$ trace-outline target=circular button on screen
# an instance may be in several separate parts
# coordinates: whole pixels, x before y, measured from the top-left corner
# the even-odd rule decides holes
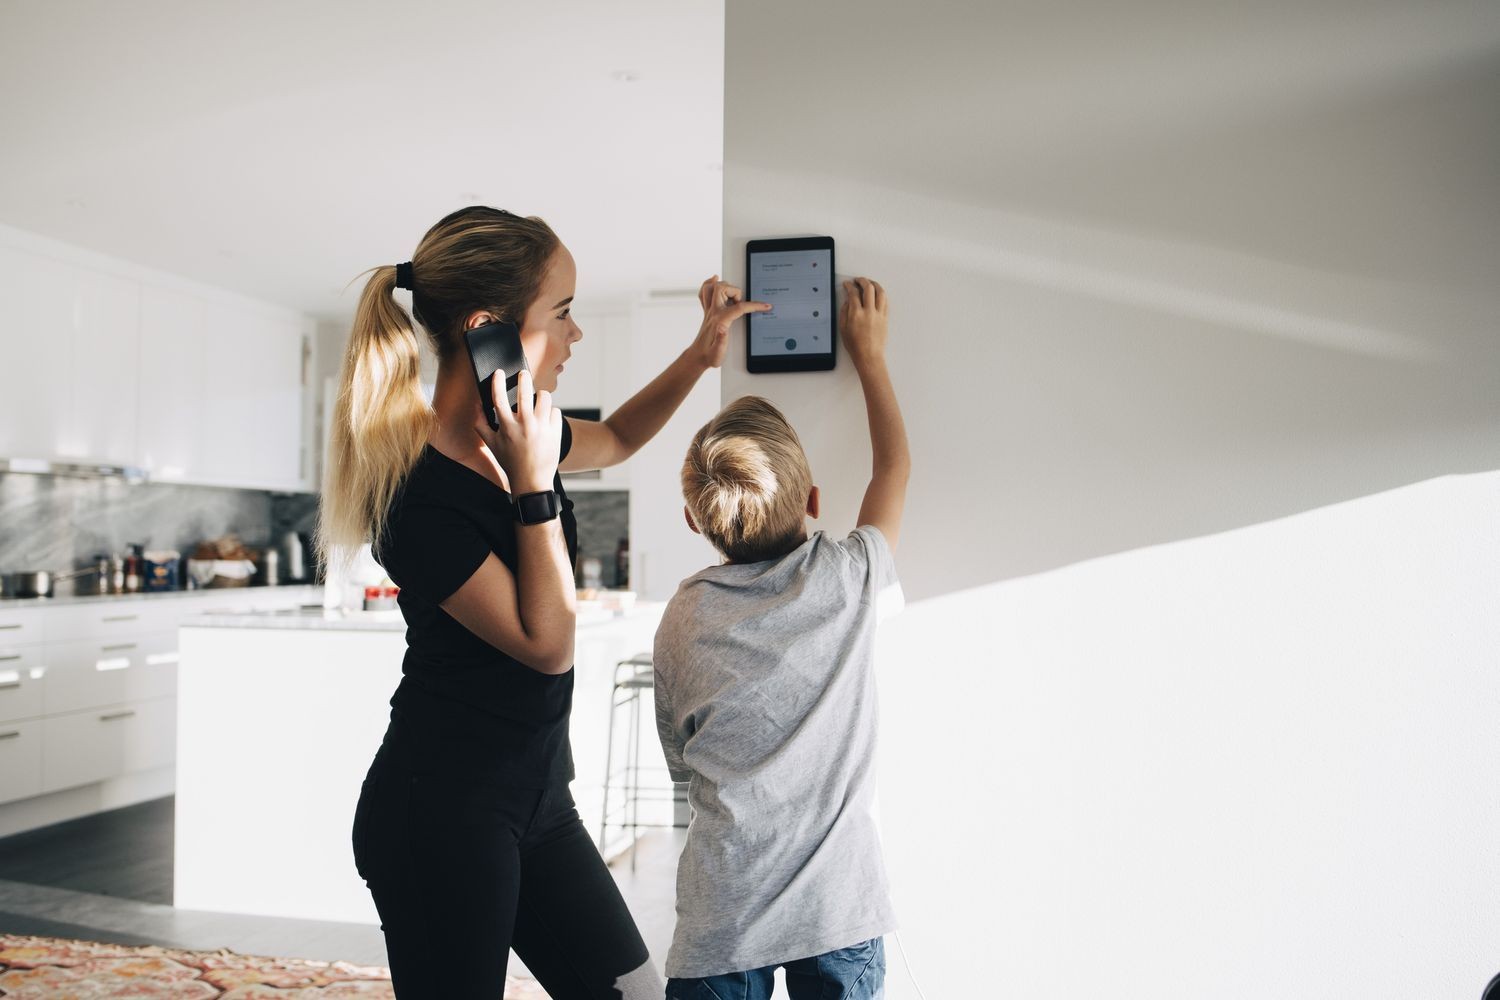
[[[785,346],[788,351],[796,350],[797,342],[795,339],[790,338],[785,341]]]

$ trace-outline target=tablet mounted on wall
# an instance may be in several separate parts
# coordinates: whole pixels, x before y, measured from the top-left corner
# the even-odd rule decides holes
[[[826,371],[834,369],[837,337],[834,303],[834,240],[829,236],[752,240],[747,243],[746,270],[746,292],[749,300],[770,303],[772,310],[747,315],[747,371],[755,373],[813,371]]]

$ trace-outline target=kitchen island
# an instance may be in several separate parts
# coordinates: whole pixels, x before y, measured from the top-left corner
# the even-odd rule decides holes
[[[398,612],[292,611],[260,614],[202,615],[184,622],[180,639],[174,904],[183,908],[378,924],[376,911],[351,859],[350,828],[362,780],[384,733],[405,650],[405,626]],[[571,734],[577,777],[571,789],[586,827],[597,840],[603,800],[606,751],[615,664],[650,648],[663,605],[638,604],[627,613],[580,607],[575,655],[575,684]],[[644,693],[639,731],[643,787],[666,799],[672,786],[661,766],[648,691]],[[615,748],[617,771],[628,727],[621,709]],[[641,819],[670,820],[670,804],[663,803],[649,816],[643,806]],[[626,846],[612,835],[606,854]]]

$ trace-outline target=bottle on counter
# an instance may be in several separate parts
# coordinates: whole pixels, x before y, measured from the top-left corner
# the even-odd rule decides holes
[[[143,578],[143,546],[138,544],[129,544],[127,548],[127,554],[124,560],[124,593],[138,593],[142,590]]]
[[[601,559],[595,556],[585,556],[580,558],[579,585],[583,589],[598,590],[603,588],[602,575],[603,569]]]
[[[616,571],[615,586],[620,589],[628,589],[630,582],[630,558],[627,538],[621,537],[619,542],[616,554]]]

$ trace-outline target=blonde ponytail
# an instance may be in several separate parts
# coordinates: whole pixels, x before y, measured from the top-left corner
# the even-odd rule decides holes
[[[363,290],[344,357],[331,429],[330,454],[321,503],[316,545],[324,566],[334,566],[350,557],[357,546],[371,541],[378,551],[391,501],[419,457],[435,424],[435,414],[420,392],[419,343],[410,318],[393,297],[396,275],[394,266],[376,267]]]
[[[390,505],[436,427],[436,415],[422,396],[419,379],[419,344],[412,319],[392,297],[398,275],[394,266],[376,267],[362,292],[344,360],[331,431],[329,466],[325,478],[317,537],[318,554],[325,568],[343,564],[365,541],[380,549]],[[424,329],[440,361],[462,351],[461,329],[467,317],[480,310],[520,322],[535,297],[561,242],[543,220],[484,206],[471,206],[446,215],[426,233],[413,254],[404,286],[412,290],[413,316]]]

